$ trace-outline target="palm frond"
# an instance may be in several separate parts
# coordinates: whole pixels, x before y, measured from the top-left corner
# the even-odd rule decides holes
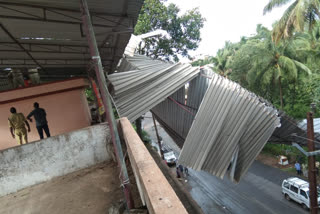
[[[278,60],[278,64],[281,70],[285,72],[285,76],[289,77],[287,79],[296,80],[298,76],[298,71],[296,65],[293,60],[288,57],[281,55]]]
[[[306,18],[307,10],[307,6],[304,1],[300,0],[296,5],[292,11],[289,19],[288,20],[287,26],[292,26],[294,27],[296,31],[301,32],[304,30],[305,18]]]
[[[292,33],[292,21],[288,22],[290,21],[288,20],[293,20],[292,15],[295,8],[299,2],[299,0],[297,0],[289,6],[285,11],[283,15],[279,21],[276,24],[273,30],[273,35],[272,37],[274,42],[278,43],[281,39],[289,37]]]
[[[264,72],[261,79],[262,81],[261,83],[266,86],[269,85],[271,85],[273,81],[274,75],[274,69],[275,68],[271,67],[270,68],[265,71],[267,72]]]
[[[298,69],[301,71],[303,71],[305,74],[310,75],[312,74],[312,71],[304,64],[298,61],[294,60],[293,61]]]
[[[268,12],[272,11],[272,9],[276,8],[274,7],[279,7],[284,5],[291,1],[292,0],[270,0],[268,4],[264,7],[263,13],[264,15]]]

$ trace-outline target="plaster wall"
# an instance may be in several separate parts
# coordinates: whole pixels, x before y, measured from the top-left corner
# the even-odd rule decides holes
[[[16,107],[17,111],[23,113],[26,117],[33,109],[33,103],[38,102],[41,108],[46,109],[48,123],[51,135],[52,136],[68,132],[89,126],[91,123],[91,117],[90,112],[84,91],[84,87],[88,85],[83,79],[78,79],[74,80],[70,80],[21,89],[18,89],[0,93],[0,150],[12,147],[18,145],[17,141],[11,137],[8,125],[8,118],[10,115],[10,107]],[[31,131],[28,135],[29,142],[35,141],[40,139],[36,128],[35,122],[33,117],[33,122],[29,123],[31,127]]]
[[[75,131],[56,136],[39,141],[20,146],[14,147],[0,151],[0,196],[12,193],[32,185],[49,180],[55,177],[64,175],[111,159],[107,147],[111,139],[108,127],[106,123],[97,125],[91,126]]]

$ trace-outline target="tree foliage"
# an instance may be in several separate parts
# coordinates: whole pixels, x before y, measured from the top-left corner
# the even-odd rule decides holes
[[[145,44],[141,46],[139,52],[142,54],[155,58],[178,61],[179,60],[178,56],[180,55],[185,57],[189,57],[189,50],[197,50],[200,40],[201,42],[200,30],[203,26],[205,20],[201,15],[197,7],[180,15],[180,9],[174,4],[165,5],[163,0],[145,0],[144,4],[142,7],[137,24],[135,28],[135,35],[138,35],[146,33],[159,29],[166,30],[169,36],[158,36],[145,39]]]
[[[287,38],[292,36],[294,32],[304,32],[306,28],[310,33],[319,18],[320,0],[295,0],[289,6],[286,10],[281,18],[276,24],[273,30],[273,36],[274,40],[278,43],[280,39]],[[292,1],[286,0],[270,0],[268,4],[264,7],[264,14],[273,10],[274,8],[282,6],[287,4]]]
[[[320,63],[318,50],[320,43],[316,24],[311,34],[308,32],[295,33],[291,38],[275,43],[272,39],[272,31],[258,24],[255,36],[241,38],[240,42],[234,43],[226,42],[224,48],[220,49],[215,56],[207,57],[214,66],[214,71],[239,83],[244,87],[267,99],[280,109],[282,107],[285,112],[294,117],[300,119],[306,117],[306,112],[310,110],[310,104],[313,102],[318,102],[320,98]]]

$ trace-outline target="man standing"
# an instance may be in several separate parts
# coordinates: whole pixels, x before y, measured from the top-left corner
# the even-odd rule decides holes
[[[297,161],[295,164],[295,168],[297,172],[297,175],[301,175],[302,174],[301,171],[301,167],[299,163]]]
[[[11,114],[12,113],[8,119],[9,129],[10,127],[10,132],[13,138],[17,138],[16,139],[20,145],[28,143],[27,135],[27,131],[25,125],[28,127],[28,132],[30,132],[30,128],[29,124],[22,113],[17,113],[15,108],[13,107],[11,108],[10,109]]]
[[[44,109],[43,108],[39,108],[39,103],[35,102],[34,104],[34,108],[35,108],[27,117],[27,118],[31,123],[32,121],[31,117],[34,116],[36,123],[36,127],[38,131],[41,140],[42,138],[43,140],[43,129],[45,132],[47,137],[50,137],[50,131],[49,133],[48,123],[46,117],[46,113]]]

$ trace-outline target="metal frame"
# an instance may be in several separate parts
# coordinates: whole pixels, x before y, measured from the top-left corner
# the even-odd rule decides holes
[[[55,11],[62,11],[79,13],[81,11],[79,10],[71,9],[48,6],[45,6],[32,4],[20,3],[16,3],[0,1],[0,5],[4,5],[19,6],[34,8],[36,8],[50,11],[54,10]],[[126,15],[123,14],[125,13],[120,14],[116,14],[108,13],[109,14],[96,12],[91,12],[90,15],[91,17],[98,16],[105,16],[121,18],[130,18]]]
[[[110,133],[112,138],[112,140],[118,163],[120,167],[121,173],[122,184],[124,188],[124,192],[126,200],[127,208],[132,209],[134,206],[133,201],[131,197],[130,190],[130,183],[126,166],[125,160],[123,154],[121,143],[118,132],[117,128],[117,124],[114,117],[113,112],[110,96],[107,85],[98,48],[93,28],[91,21],[90,14],[86,0],[80,0],[80,7],[82,16],[82,20],[89,46],[92,59],[92,62],[94,66],[102,99],[106,113],[106,118],[109,124]]]
[[[89,50],[88,46],[85,42],[85,37],[84,28],[81,17],[80,9],[71,3],[72,7],[65,7],[63,3],[59,4],[62,6],[49,6],[44,3],[28,3],[16,1],[13,2],[0,0],[0,17],[2,21],[1,25],[8,38],[2,37],[0,40],[0,53],[10,53],[6,57],[9,61],[0,61],[0,67],[20,67],[24,65],[28,67],[35,65],[43,69],[56,65],[51,59],[51,54],[74,54],[73,59],[82,54],[89,54]],[[96,36],[99,37],[99,48],[105,68],[109,73],[117,64],[117,60],[123,56],[114,56],[119,53],[124,49],[123,44],[118,41],[122,39],[130,40],[128,34],[133,33],[133,27],[136,20],[136,11],[128,7],[130,0],[124,0],[123,5],[114,13],[110,10],[103,8],[91,8],[91,12],[90,16],[92,24],[97,32]],[[23,21],[27,24],[39,25],[40,26],[46,23],[57,23],[57,32],[61,28],[67,28],[70,24],[73,30],[71,38],[66,37],[66,40],[38,40],[32,37],[24,39],[19,37],[18,34],[25,35],[10,29],[10,23],[15,20],[19,20]],[[69,66],[70,60],[66,62],[62,62],[60,66],[65,65]],[[20,55],[13,57],[15,53],[20,53],[24,53],[28,56]],[[29,58],[35,62],[33,63],[23,61]],[[79,62],[78,65],[80,69],[84,64]],[[40,54],[44,59],[38,59]],[[112,60],[103,58],[110,58],[112,54]],[[76,28],[78,24],[79,34]],[[89,60],[82,58],[78,60]],[[131,10],[135,14],[130,14]],[[122,37],[118,34],[125,35]],[[30,34],[35,36],[38,34]],[[75,61],[73,65],[77,64]]]
[[[44,22],[48,22],[55,23],[64,24],[79,25],[82,29],[82,23],[80,18],[65,13],[79,13],[79,11],[69,9],[53,7],[48,7],[29,4],[19,3],[0,2],[0,8],[3,8],[7,10],[14,11],[20,15],[0,15],[0,18],[7,19],[24,20]],[[125,27],[120,29],[132,29],[130,19],[127,15],[119,14],[94,13],[93,13],[90,17],[95,18],[112,23],[117,25],[111,25],[94,23],[92,25],[95,27],[110,28],[114,28],[119,26]],[[41,16],[25,12],[24,8],[32,8],[42,10],[38,12]],[[60,19],[53,19],[47,18],[48,12],[63,16],[64,20]],[[120,19],[118,22],[107,18],[110,17]],[[123,25],[122,22],[124,20],[128,20],[128,25]]]
[[[35,58],[33,58],[33,57],[28,50],[26,50],[12,34],[0,23],[0,27],[14,42],[27,54],[30,58],[31,59],[35,62],[35,64],[39,66],[39,67],[43,69],[43,67],[39,64]]]
[[[69,14],[67,14],[64,12],[79,13],[80,11],[78,10],[63,8],[47,6],[38,5],[22,3],[16,3],[6,2],[0,1],[0,7],[20,13],[27,16],[10,16],[0,15],[1,18],[20,19],[27,20],[25,19],[36,21],[52,22],[70,24],[75,24],[82,25],[81,19],[77,17],[74,17]],[[125,13],[119,14],[105,13],[91,12],[91,18],[98,18],[113,23],[120,24],[116,22],[105,17],[118,18],[124,20],[129,20],[129,24],[131,19]],[[58,14],[65,17],[65,18],[69,18],[73,20],[78,20],[76,21],[65,21],[56,19],[47,19],[47,12]],[[26,12],[20,7],[28,8],[32,8],[41,10],[43,16],[37,16]],[[93,23],[93,26],[98,27],[115,27],[113,26]],[[131,27],[130,25],[126,26],[121,24],[122,26],[127,27]],[[127,6],[127,0],[125,4]],[[19,8],[13,8],[17,6]]]
[[[292,143],[292,146],[296,147],[296,148],[306,156],[308,157],[318,155],[320,155],[320,150],[315,151],[311,152],[306,152],[300,145],[296,143]]]

